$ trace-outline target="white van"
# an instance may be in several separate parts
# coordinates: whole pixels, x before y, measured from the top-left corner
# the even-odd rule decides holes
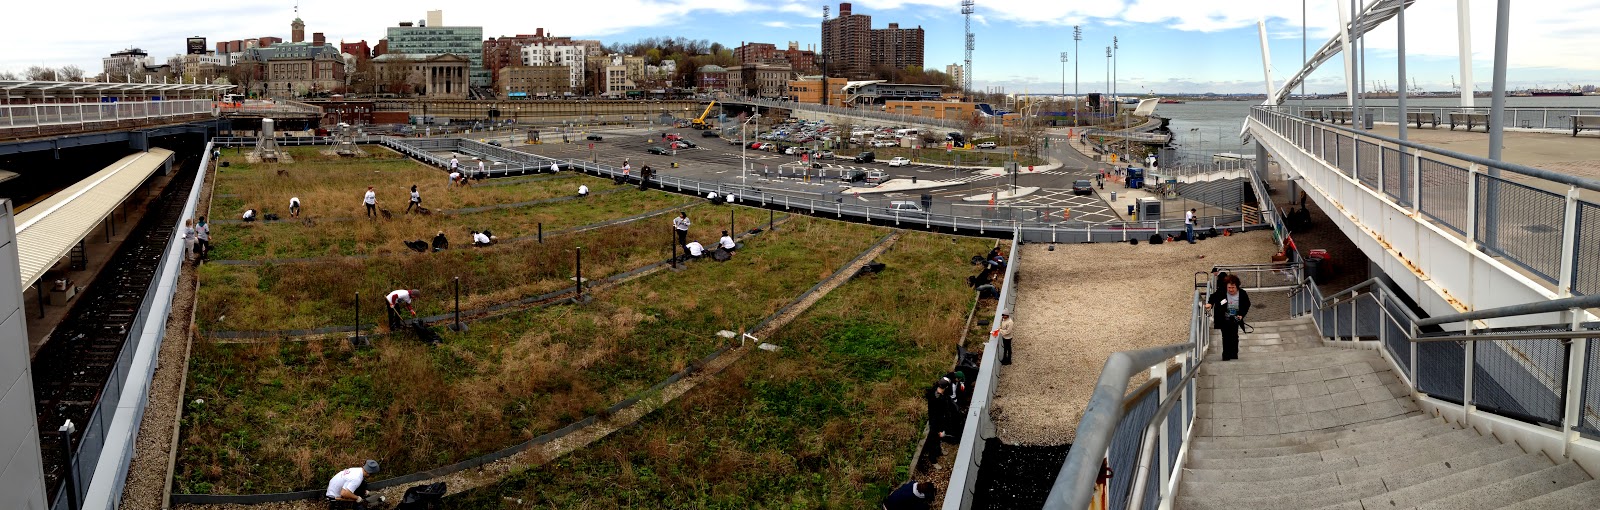
[[[909,216],[914,217],[922,217],[926,216],[926,212],[917,202],[909,201],[892,201],[888,208],[890,213],[898,216],[905,217]]]

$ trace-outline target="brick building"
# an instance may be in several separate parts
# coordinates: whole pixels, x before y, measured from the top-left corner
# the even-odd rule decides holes
[[[871,29],[871,16],[853,13],[851,3],[840,3],[838,11],[838,18],[823,21],[821,33],[823,52],[827,59],[826,75],[855,79],[872,79],[875,67],[886,66],[898,69],[909,67],[923,67],[924,58],[924,31],[921,27],[905,29],[900,28],[898,23],[890,23],[887,29]]]
[[[506,98],[535,98],[558,97],[568,95],[574,91],[570,78],[570,67],[563,65],[549,65],[533,66],[513,65],[504,67],[497,72],[499,79],[496,85],[497,90]]]
[[[728,68],[728,91],[734,94],[766,98],[776,98],[785,96],[788,90],[788,85],[795,75],[787,63],[746,63]]]

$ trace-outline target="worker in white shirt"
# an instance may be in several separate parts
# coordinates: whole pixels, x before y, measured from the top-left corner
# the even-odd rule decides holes
[[[729,234],[728,231],[722,231],[722,235],[718,242],[719,246],[723,249],[731,252],[737,249],[737,245],[733,239]]]
[[[413,207],[420,209],[420,194],[417,185],[413,184],[410,189],[410,198],[405,213],[409,214]]]
[[[672,224],[677,235],[679,244],[687,244],[686,236],[691,223],[686,212],[680,212],[680,217],[674,219]]]
[[[406,306],[410,312],[413,318],[417,316],[414,308],[411,302],[421,293],[416,289],[399,289],[393,291],[386,296],[386,303],[388,304],[389,316],[389,323],[391,330],[397,330],[404,326],[404,320],[400,316],[397,307],[402,304]]]
[[[383,497],[367,497],[366,478],[378,472],[379,468],[377,461],[368,459],[363,466],[349,468],[338,472],[331,478],[325,493],[325,501],[330,502],[343,501],[356,502],[359,506],[367,507],[384,504]]]
[[[559,173],[560,169],[558,162],[552,160],[551,165],[551,171],[554,173]]]
[[[453,155],[449,163],[449,167],[452,173],[456,173],[459,168],[459,160]]]
[[[490,246],[493,242],[493,238],[485,231],[472,231],[473,242],[473,246]]]
[[[366,210],[367,216],[371,219],[376,219],[376,194],[373,186],[369,186],[364,196],[363,200]]]
[[[301,209],[301,205],[299,197],[291,197],[289,207],[289,211],[291,218],[296,218],[299,216]]]
[[[707,198],[712,204],[718,203],[719,194],[714,191],[708,192],[706,199]]]
[[[456,185],[460,183],[462,177],[459,171],[452,171],[449,175],[450,185]]]
[[[704,255],[705,250],[702,244],[696,241],[693,241],[686,244],[685,247],[687,254],[690,258],[698,258]]]
[[[585,185],[580,185],[578,192],[579,197],[587,197],[589,193],[589,188]]]
[[[481,158],[478,162],[478,168],[477,172],[473,177],[477,179],[483,179],[486,175],[486,171],[485,162]]]
[[[253,222],[256,217],[256,211],[253,209],[247,209],[243,214],[242,221],[247,222]]]

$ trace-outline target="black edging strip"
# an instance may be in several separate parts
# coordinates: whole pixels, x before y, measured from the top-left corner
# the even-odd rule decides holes
[[[519,444],[480,456],[437,468],[373,482],[367,486],[373,489],[381,489],[414,483],[447,475],[488,464],[564,437],[592,425],[599,420],[596,414]],[[170,499],[172,504],[229,504],[246,505],[314,499],[323,495],[324,491],[314,489],[294,492],[236,495],[202,494],[173,494]],[[731,342],[648,388],[620,401],[606,409],[604,416],[611,416],[631,407],[648,396],[658,392],[707,366],[732,348]],[[896,232],[891,232],[832,275],[822,280],[792,301],[771,314],[750,331],[755,331],[769,324],[817,291],[822,285],[847,271],[854,271],[862,259],[892,238]],[[660,266],[663,262],[648,267]]]

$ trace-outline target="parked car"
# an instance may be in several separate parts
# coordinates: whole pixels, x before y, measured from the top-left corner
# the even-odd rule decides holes
[[[731,139],[727,141],[729,145],[741,145],[742,141],[735,139]]]
[[[844,182],[855,182],[864,180],[866,178],[867,172],[861,170],[851,169],[846,169],[841,174],[840,180]]]
[[[860,153],[853,158],[854,163],[868,163],[875,162],[875,153],[870,151]]]
[[[908,166],[910,163],[910,159],[903,157],[895,157],[888,161],[888,165],[891,167],[895,167]]]
[[[1093,193],[1093,189],[1091,181],[1083,179],[1073,181],[1072,191],[1074,195],[1089,195]]]
[[[602,141],[603,137],[599,135],[595,134],[591,134],[586,137],[587,140],[594,141]]]
[[[652,146],[647,149],[647,152],[651,154],[662,155],[666,155],[671,154],[669,150],[665,148],[657,146]]]
[[[789,155],[798,155],[803,153],[807,150],[803,147],[799,146],[790,146],[784,150],[784,154]]]
[[[716,131],[712,130],[707,130],[702,132],[702,136],[705,138],[710,138],[717,137],[720,135]]]
[[[698,147],[694,143],[687,140],[678,140],[672,142],[670,146],[675,149],[685,149]]]
[[[876,170],[868,172],[865,178],[865,182],[869,184],[881,184],[893,178],[893,177],[885,172]]]
[[[491,140],[487,143],[490,145],[498,147],[502,147],[503,146],[501,142],[495,140]]]
[[[821,151],[816,153],[815,157],[819,159],[835,159],[835,154],[831,151]]]
[[[980,149],[993,149],[997,148],[997,144],[992,141],[982,142],[977,144],[976,147]]]
[[[675,141],[683,139],[681,135],[674,133],[671,133],[664,135],[663,139],[669,141]]]
[[[755,150],[759,150],[763,147],[763,142],[751,142],[747,148]]]
[[[926,212],[917,202],[909,201],[892,201],[888,208],[890,212],[898,216],[926,217]]]

